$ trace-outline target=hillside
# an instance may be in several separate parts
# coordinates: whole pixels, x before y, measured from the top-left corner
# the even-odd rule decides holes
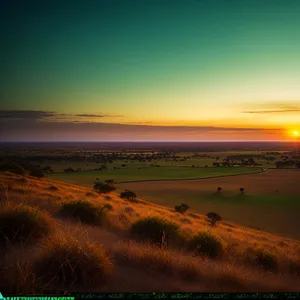
[[[6,172],[0,174],[1,189],[0,200],[0,220],[1,266],[5,266],[0,274],[0,290],[4,293],[54,293],[62,290],[88,292],[209,292],[268,292],[297,291],[300,273],[300,242],[233,224],[225,220],[218,222],[216,226],[211,226],[204,215],[196,214],[191,208],[185,214],[181,214],[170,208],[147,202],[139,198],[134,201],[122,199],[115,193],[99,194],[91,189],[47,179],[36,179]],[[175,226],[167,225],[161,235],[160,247],[149,242],[145,242],[145,236],[150,238],[159,231],[156,222],[143,226],[137,221],[154,216],[175,222]],[[76,208],[72,202],[82,200],[78,205],[83,208],[76,212],[77,218],[81,218],[81,223],[74,217]],[[196,240],[195,235],[200,232],[206,238]],[[100,213],[93,220],[95,210]],[[54,284],[59,278],[60,285]],[[81,214],[86,210],[86,216]]]

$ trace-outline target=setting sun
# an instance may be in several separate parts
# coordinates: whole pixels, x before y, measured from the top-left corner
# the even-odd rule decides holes
[[[294,132],[293,130],[293,135],[296,136],[300,135],[299,134],[299,131],[295,130]]]

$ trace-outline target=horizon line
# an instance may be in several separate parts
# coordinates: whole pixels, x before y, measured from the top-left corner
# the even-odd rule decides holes
[[[0,143],[72,143],[76,142],[87,143],[121,143],[119,142],[127,143],[125,142],[134,143],[148,142],[163,143],[175,143],[173,142],[182,143],[196,143],[223,142],[263,142],[267,143],[276,142],[285,143],[283,142],[292,143],[299,143],[300,141],[300,140],[165,140],[112,140],[72,140],[67,141],[57,140],[53,141],[45,140],[38,141],[36,140],[24,141],[26,140],[23,140],[19,141],[0,141]]]

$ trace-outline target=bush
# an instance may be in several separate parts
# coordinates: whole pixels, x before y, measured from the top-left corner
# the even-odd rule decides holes
[[[33,266],[34,273],[37,275],[39,285],[44,287],[47,283],[48,288],[53,293],[59,291],[59,288],[70,289],[73,285],[85,287],[97,287],[102,286],[109,277],[112,271],[113,266],[109,258],[103,250],[91,241],[87,240],[80,242],[72,237],[65,238],[61,236],[48,239],[45,243],[39,258],[35,262]]]
[[[244,190],[244,188],[240,188],[240,192],[243,193],[244,193],[245,188]]]
[[[84,201],[81,200],[77,201],[73,201],[68,203],[64,203],[61,210],[62,215],[67,216],[78,219],[82,222],[85,223],[98,225],[102,225],[106,222],[108,218],[107,209],[101,206],[96,206],[91,203],[87,201]]]
[[[48,188],[50,191],[58,191],[59,190],[56,186],[52,185]]]
[[[138,196],[135,193],[129,190],[126,190],[120,194],[120,198],[129,200],[133,200]]]
[[[102,194],[103,193],[109,193],[116,190],[117,189],[113,186],[109,184],[98,182],[97,181],[94,185],[94,191],[95,189],[98,193]]]
[[[53,227],[54,222],[48,214],[34,207],[26,205],[14,205],[10,203],[3,206],[0,211],[0,245],[11,243],[18,243],[30,241],[35,238],[38,238],[48,234]]]
[[[159,217],[154,216],[152,217],[147,217],[136,221],[132,226],[132,234],[136,235],[143,240],[152,242],[156,244],[161,244],[164,238],[167,243],[170,239],[178,237],[180,226],[175,223],[166,219]]]
[[[203,255],[212,258],[216,258],[222,256],[224,248],[223,245],[222,240],[218,237],[208,232],[200,232],[193,236],[189,242],[189,249],[193,251],[197,254]]]
[[[276,256],[272,253],[264,249],[257,249],[253,251],[251,259],[252,263],[253,263],[257,266],[264,268],[265,270],[272,271],[276,271],[278,267],[278,264]]]
[[[109,180],[105,180],[105,183],[112,185],[114,182],[114,180],[110,179]]]
[[[207,217],[210,221],[212,226],[215,226],[217,221],[221,221],[222,219],[220,215],[214,212],[210,212],[206,214]]]
[[[189,209],[189,206],[185,204],[181,204],[180,206],[175,206],[175,211],[180,213],[183,214]]]

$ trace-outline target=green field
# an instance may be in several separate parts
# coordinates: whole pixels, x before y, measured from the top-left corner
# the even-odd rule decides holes
[[[171,208],[182,203],[187,204],[194,211],[205,214],[210,211],[218,212],[224,219],[230,221],[243,225],[261,229],[266,231],[299,239],[300,235],[299,229],[300,221],[298,214],[300,206],[300,192],[297,187],[297,183],[300,175],[300,170],[272,170],[263,173],[244,176],[235,176],[189,181],[170,181],[125,183],[116,185],[118,192],[128,189],[135,191],[137,195],[147,201],[168,206]],[[240,186],[245,188],[244,195],[239,192]],[[222,191],[217,193],[217,186],[222,187]]]
[[[147,181],[145,180],[178,180],[187,179],[204,178],[224,176],[240,174],[244,174],[261,172],[261,168],[250,168],[231,167],[209,168],[174,167],[170,166],[166,166],[162,167],[146,167],[138,169],[139,168],[126,168],[114,170],[112,168],[105,171],[85,171],[70,173],[56,173],[49,175],[50,178],[66,182],[91,186],[97,177],[101,181],[112,179],[116,182]]]

